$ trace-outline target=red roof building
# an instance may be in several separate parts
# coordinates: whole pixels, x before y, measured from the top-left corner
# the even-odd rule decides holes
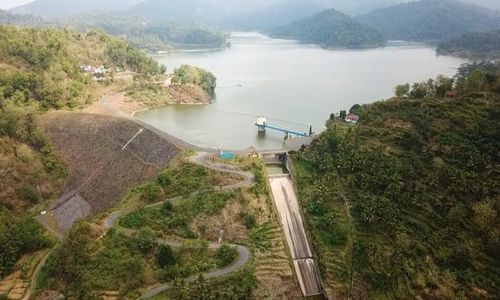
[[[349,123],[357,123],[359,119],[359,116],[356,115],[352,113],[351,113],[346,116],[345,121]]]

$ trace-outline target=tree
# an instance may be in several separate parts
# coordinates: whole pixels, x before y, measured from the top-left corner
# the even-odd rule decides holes
[[[404,85],[400,85],[396,86],[395,91],[395,93],[396,97],[401,98],[407,96],[410,91],[410,85],[408,84],[402,84]]]
[[[148,255],[153,253],[157,246],[156,236],[155,235],[153,231],[149,228],[143,228],[145,229],[141,229],[134,239],[134,243],[135,249],[143,254]]]
[[[340,119],[343,120],[346,118],[347,114],[348,113],[344,110],[341,110],[340,113]]]
[[[159,191],[158,187],[155,183],[151,182],[144,186],[143,191],[141,195],[141,199],[146,202],[151,202],[155,201],[158,196]]]
[[[234,262],[238,256],[238,253],[235,247],[232,247],[228,245],[225,244],[218,248],[216,252],[216,256],[219,261],[219,265],[222,266],[226,266]]]
[[[359,114],[362,108],[362,106],[358,104],[354,104],[356,105],[353,105],[349,111],[349,113],[355,114]]]
[[[428,88],[427,83],[423,82],[419,83],[414,83],[412,87],[412,89],[410,93],[410,97],[415,99],[419,99],[424,98],[427,96]]]
[[[451,78],[441,75],[439,75],[436,80],[435,82],[436,86],[436,95],[439,97],[445,97],[447,93],[453,90],[454,80],[455,79]]]
[[[161,268],[164,268],[175,264],[175,258],[174,253],[170,246],[166,245],[161,245],[158,253],[157,260],[158,263]]]

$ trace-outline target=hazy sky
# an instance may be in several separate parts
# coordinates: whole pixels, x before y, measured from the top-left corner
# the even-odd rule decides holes
[[[24,4],[34,1],[32,0],[0,0],[0,9],[7,9]]]

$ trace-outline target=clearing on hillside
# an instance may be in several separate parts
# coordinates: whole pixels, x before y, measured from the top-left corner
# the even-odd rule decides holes
[[[154,177],[179,151],[176,147],[145,128],[123,151],[122,149],[139,131],[141,127],[131,121],[115,117],[78,113],[56,112],[47,114],[41,121],[43,129],[53,144],[59,156],[69,167],[69,174],[59,199],[51,208],[52,214],[61,229],[66,230],[78,219],[110,209],[129,191],[131,187]]]

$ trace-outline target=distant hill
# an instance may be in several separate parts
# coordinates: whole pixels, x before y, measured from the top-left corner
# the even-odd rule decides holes
[[[221,22],[221,26],[242,30],[264,30],[273,28],[279,26],[288,24],[292,22],[312,15],[321,11],[327,7],[313,1],[307,0],[287,0],[278,3],[272,4],[267,7],[259,9],[249,13],[247,12],[240,13],[236,16],[229,16]]]
[[[37,16],[12,14],[1,10],[0,15],[0,24],[4,24],[40,28],[58,28],[71,27],[83,32],[98,28],[103,30],[107,33],[126,39],[129,43],[138,48],[145,49],[151,51],[164,51],[177,47],[204,48],[208,47],[215,48],[221,48],[227,45],[226,34],[220,31],[208,27],[194,26],[183,26],[165,22],[159,22],[151,21],[143,17],[130,16],[125,14],[106,12],[97,12],[75,15],[70,17],[48,18]]]
[[[334,9],[329,9],[316,14],[312,16],[289,24],[284,26],[276,27],[268,32],[275,37],[294,39],[306,42],[315,43],[325,47],[342,48],[367,48],[376,47],[384,45],[385,41],[381,34],[346,15]]]
[[[425,41],[446,39],[468,31],[484,31],[500,29],[500,13],[488,9],[473,5],[451,0],[422,0],[424,1],[412,2],[374,11],[368,14],[359,17],[358,20],[378,30],[386,36],[386,38],[394,40],[418,40]]]
[[[299,19],[317,12],[325,8],[325,7],[313,1],[307,0],[271,0],[267,1],[259,0],[254,1],[234,0],[173,0],[169,1],[155,0],[148,0],[130,9],[127,13],[161,21],[166,21],[198,24],[203,23],[222,26],[226,28],[249,29],[254,29],[267,28],[284,24]]]
[[[143,1],[144,0],[63,0],[65,1],[57,0],[36,0],[32,2],[15,8],[8,11],[17,14],[27,14],[38,15],[48,17],[61,17],[95,11],[117,11],[126,10],[135,5]]]
[[[495,31],[477,33],[465,33],[459,36],[445,40],[438,45],[437,52],[441,55],[456,55],[469,58],[477,58],[500,59],[500,29]]]
[[[43,18],[39,17],[36,17],[28,15],[15,15],[3,10],[0,10],[0,24],[13,24],[22,25],[30,23],[41,22]]]

